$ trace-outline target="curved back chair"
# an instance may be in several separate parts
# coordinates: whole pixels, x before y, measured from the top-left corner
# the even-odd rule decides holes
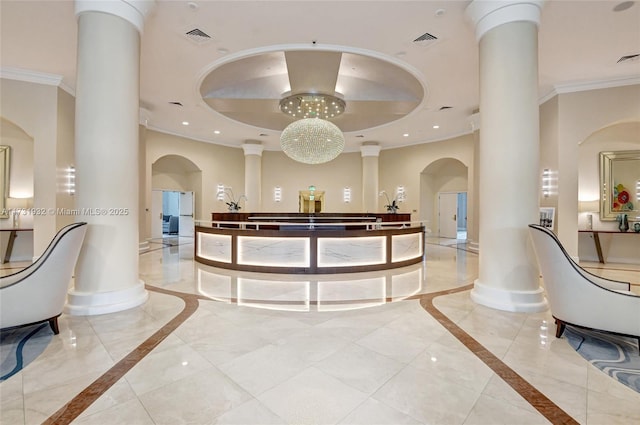
[[[29,325],[48,321],[54,333],[59,334],[57,319],[62,312],[75,265],[77,261],[87,228],[87,223],[74,223],[63,228],[58,232],[42,255],[32,264],[19,272],[0,278],[0,329]]]
[[[567,253],[553,232],[541,226],[530,224],[529,229],[552,314],[556,323],[556,337],[561,337],[566,324],[591,329],[604,331],[637,338],[640,345],[640,297],[630,292],[630,283],[606,279],[592,274],[581,268]]]

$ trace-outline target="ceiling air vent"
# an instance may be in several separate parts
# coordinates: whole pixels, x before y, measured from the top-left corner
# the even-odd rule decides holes
[[[446,109],[451,109],[454,107],[450,106],[441,106],[439,109],[439,111],[448,110]]]
[[[169,103],[169,104],[182,107],[184,105],[180,102],[176,101],[171,101],[167,103]]]
[[[640,60],[640,53],[638,54],[636,54],[628,55],[620,57],[617,63],[623,63]]]
[[[199,29],[195,28],[185,33],[186,37],[192,41],[198,44],[201,44],[207,42],[211,40],[211,36],[210,36],[203,31]]]
[[[430,34],[427,32],[426,32],[414,40],[412,41],[415,43],[421,43],[427,42],[434,41],[438,39],[439,38],[434,35]]]

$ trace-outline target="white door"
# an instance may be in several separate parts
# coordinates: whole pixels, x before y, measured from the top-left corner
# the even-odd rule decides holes
[[[179,213],[180,214],[179,221],[179,236],[194,237],[194,192],[180,192]]]
[[[163,238],[163,190],[153,190],[152,193],[151,220],[151,237],[155,239],[156,238]]]
[[[457,207],[458,193],[439,193],[439,236],[445,238],[450,238],[457,239]]]

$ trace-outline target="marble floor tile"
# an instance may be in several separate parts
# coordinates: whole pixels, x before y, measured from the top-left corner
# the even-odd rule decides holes
[[[333,377],[315,368],[311,367],[262,394],[258,398],[264,405],[281,417],[289,424],[329,425],[337,423],[359,405],[367,399],[367,394],[345,384]]]
[[[355,388],[368,394],[372,394],[393,376],[406,366],[405,364],[369,349],[356,344],[350,343],[335,353],[315,365],[316,368]]]
[[[422,276],[414,299],[373,304],[369,298],[379,295],[381,285],[371,289],[363,285],[364,278],[394,279],[388,272],[363,274],[350,284],[346,275],[335,276],[333,283],[321,284],[301,298],[304,311],[272,309],[279,303],[284,306],[302,293],[297,289],[289,290],[288,284],[301,279],[297,276],[242,273],[209,268],[208,272],[228,275],[206,290],[227,294],[224,301],[212,300],[197,279],[201,266],[193,262],[193,241],[181,238],[182,246],[166,246],[154,240],[154,249],[140,255],[140,275],[149,288],[149,302],[134,309],[106,315],[84,317],[61,315],[59,335],[50,338],[41,354],[19,373],[0,383],[0,425],[41,424],[65,406],[81,406],[72,424],[187,424],[272,425],[308,423],[352,425],[479,424],[538,424],[555,423],[536,408],[538,390],[554,409],[561,409],[581,424],[624,424],[640,422],[640,394],[614,380],[578,355],[564,338],[555,338],[555,327],[549,311],[528,314],[497,311],[473,303],[467,287],[478,276],[478,257],[453,241],[430,237],[426,245],[427,259],[423,264],[399,269],[398,292],[414,290],[409,275]],[[190,305],[198,308],[129,369],[104,388],[91,385],[104,374],[117,369],[116,364]],[[587,263],[590,272],[607,277],[637,282],[640,291],[640,266]],[[458,292],[434,297],[433,306],[462,330],[463,338],[427,312],[418,297],[457,288]],[[510,381],[491,368],[492,359],[474,354],[472,340],[505,364],[496,366],[518,375],[523,381]],[[234,299],[239,289],[231,283],[241,278],[247,282],[240,304]],[[267,288],[259,287],[259,281],[279,281]],[[95,398],[86,398],[88,388]]]
[[[293,352],[285,349],[277,345],[270,344],[225,363],[218,366],[220,370],[254,396],[258,396],[267,390],[285,381],[303,370],[311,364],[307,361],[303,360]]]
[[[215,423],[214,419],[247,401],[251,399],[250,395],[230,379],[212,366],[211,368],[143,394],[138,397],[155,424],[161,425],[194,424],[204,424]]]
[[[359,406],[338,424],[341,425],[421,425],[421,423],[413,418],[390,407],[374,399],[369,398]]]
[[[469,389],[459,384],[454,376],[447,379],[435,377],[424,371],[408,366],[392,378],[372,396],[376,400],[386,404],[395,409],[410,416],[423,423],[448,424],[462,424],[480,396],[480,392]]]

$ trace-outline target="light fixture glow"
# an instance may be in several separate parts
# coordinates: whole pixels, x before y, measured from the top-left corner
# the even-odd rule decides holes
[[[187,126],[189,125],[189,122],[188,121],[184,121],[183,120],[182,125]]]
[[[224,192],[225,188],[224,184],[219,184],[217,185],[216,194],[216,199],[219,201],[224,201]]]
[[[75,179],[76,175],[76,171],[74,166],[70,166],[67,170],[67,178],[68,194],[72,196],[75,195],[75,188],[76,184]]]
[[[328,119],[336,117],[344,112],[346,106],[345,101],[336,96],[321,94],[302,93],[288,96],[280,100],[280,110],[284,113],[293,117],[300,118],[315,118]]]
[[[345,187],[343,190],[343,202],[348,203],[350,203],[351,199],[351,188],[349,187]]]
[[[281,146],[285,154],[296,161],[309,164],[320,164],[333,160],[343,151],[345,142],[344,137],[341,131],[337,126],[330,122],[320,118],[304,118],[289,124],[284,130],[281,135]]]
[[[277,202],[281,202],[282,198],[282,191],[281,187],[277,186],[274,189],[274,201]]]

